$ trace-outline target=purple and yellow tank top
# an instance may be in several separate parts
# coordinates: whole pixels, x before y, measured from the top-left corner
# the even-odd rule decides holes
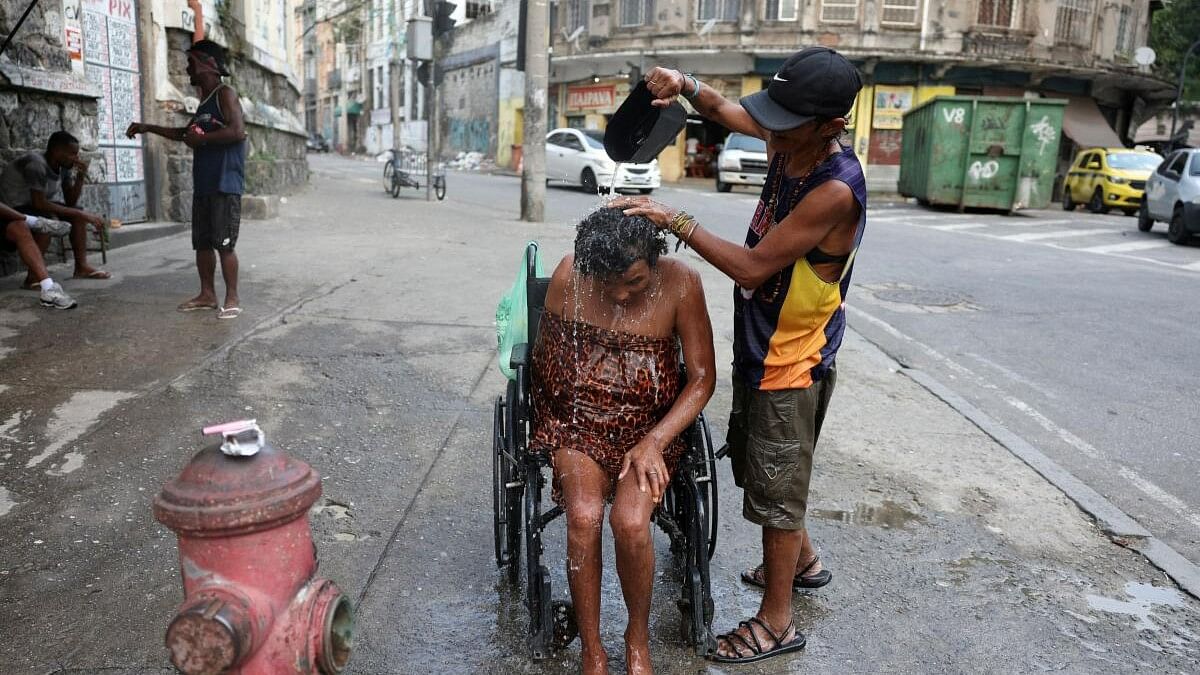
[[[786,156],[777,152],[773,158],[755,215],[748,230],[745,245],[752,248],[796,207],[811,190],[828,181],[837,180],[847,184],[861,207],[853,247],[840,278],[833,282],[826,281],[817,274],[807,258],[801,258],[778,272],[756,289],[735,288],[734,373],[749,386],[762,390],[806,388],[821,380],[833,365],[845,331],[845,301],[855,257],[865,229],[867,200],[862,167],[852,149],[845,146],[841,152],[833,155],[803,181],[788,178],[785,173]]]

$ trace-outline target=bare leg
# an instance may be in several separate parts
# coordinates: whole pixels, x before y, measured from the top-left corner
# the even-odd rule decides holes
[[[649,493],[640,491],[632,471],[617,486],[610,521],[615,541],[617,569],[629,617],[625,635],[628,673],[649,674],[652,670],[649,648],[648,624],[653,586],[655,561],[650,526],[650,522],[655,506]]]
[[[805,571],[805,568],[812,564],[811,568],[807,570],[807,576],[810,577],[815,575],[823,570],[822,563],[819,561],[817,552],[806,529],[801,531],[803,535],[802,545],[796,568],[797,573]]]
[[[804,530],[786,530],[764,527],[762,536],[767,584],[758,615],[776,630],[781,630],[792,621],[792,583],[803,543],[807,538]]]
[[[48,250],[51,240],[50,235],[43,233],[30,233],[38,249],[37,261],[45,271],[44,254]],[[26,260],[25,263],[29,271],[22,285],[25,289],[40,281],[33,273],[33,268]],[[25,261],[23,255],[21,260]],[[46,276],[49,276],[47,269]]]
[[[74,272],[75,277],[87,277],[97,272],[96,268],[90,266],[87,261],[87,241],[89,224],[80,218],[70,218],[71,226],[70,239],[75,263]]]
[[[21,221],[13,221],[6,225],[4,233],[7,239],[16,245],[19,257],[29,270],[25,284],[26,286],[41,281],[49,276],[42,251],[25,222]]]
[[[579,452],[563,449],[555,454],[555,469],[562,487],[567,523],[567,573],[582,649],[582,672],[588,675],[605,675],[607,671],[607,655],[601,643],[599,627],[600,611],[600,585],[602,570],[601,540],[604,512],[604,498],[608,480],[603,470],[593,460]]]
[[[225,299],[223,307],[228,308],[240,307],[238,291],[238,280],[239,262],[235,250],[222,250],[218,252],[220,258],[221,270],[226,289]]]
[[[803,544],[806,537],[804,530],[786,530],[764,527],[762,536],[764,555],[764,570],[766,578],[766,587],[757,617],[768,625],[775,634],[785,643],[790,641],[795,633],[794,628],[789,629],[793,621],[792,602],[792,583]],[[751,651],[737,640],[720,640],[717,652],[724,656],[748,655]],[[756,626],[755,631],[758,641],[766,650],[775,646],[771,637]],[[749,644],[755,644],[755,640],[747,634],[747,630],[744,626],[735,631],[744,637]]]
[[[195,304],[216,305],[214,282],[216,259],[216,253],[211,250],[196,250],[195,255],[197,268],[200,280],[200,293],[185,304]]]

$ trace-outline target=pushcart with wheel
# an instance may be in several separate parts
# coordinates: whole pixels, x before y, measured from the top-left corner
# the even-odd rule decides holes
[[[426,155],[406,147],[399,151],[394,151],[384,167],[383,182],[385,191],[394,198],[398,197],[402,187],[421,189],[428,175]],[[431,179],[428,184],[432,186],[433,192],[439,201],[445,199],[446,189],[446,179],[444,167],[439,163],[434,166]]]

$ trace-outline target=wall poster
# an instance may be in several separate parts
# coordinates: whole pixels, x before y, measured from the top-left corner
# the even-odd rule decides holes
[[[111,211],[108,216],[126,222],[142,221],[147,218],[143,141],[141,137],[126,139],[124,133],[129,124],[142,118],[142,100],[135,0],[75,0],[82,3],[83,53],[87,77],[101,92],[98,115],[98,144],[106,165],[104,176],[109,189]]]

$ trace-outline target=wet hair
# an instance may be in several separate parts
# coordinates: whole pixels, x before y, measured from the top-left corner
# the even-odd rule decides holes
[[[621,209],[605,207],[592,212],[578,224],[574,248],[574,266],[582,275],[606,279],[621,275],[636,261],[644,259],[651,268],[655,266],[660,255],[667,252],[666,236],[649,220],[642,216],[626,216]]]
[[[47,147],[47,151],[52,151],[58,148],[79,144],[79,140],[67,131],[61,130],[51,134],[48,140]]]

